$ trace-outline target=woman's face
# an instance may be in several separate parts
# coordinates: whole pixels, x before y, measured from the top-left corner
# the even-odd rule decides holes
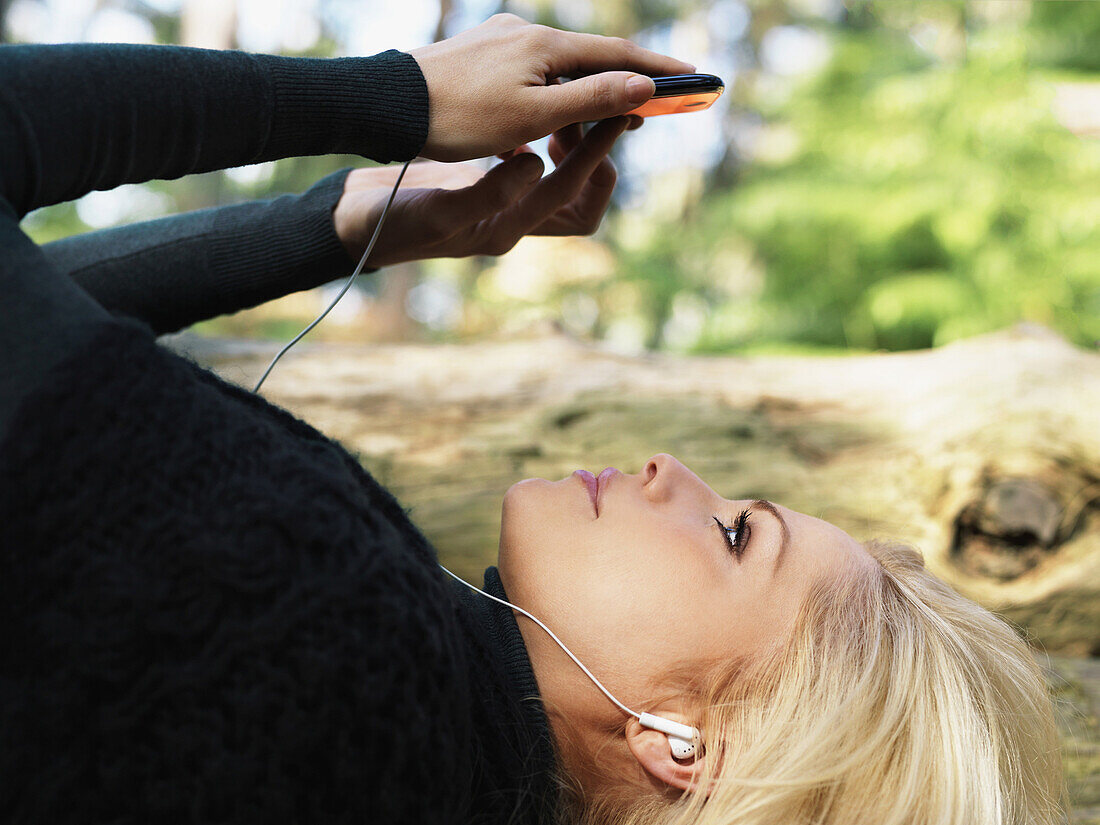
[[[653,703],[669,692],[660,679],[679,666],[724,660],[753,651],[780,638],[792,622],[804,593],[819,578],[871,561],[862,546],[837,527],[813,517],[766,503],[724,499],[672,455],[658,454],[635,476],[608,469],[599,475],[598,501],[594,504],[584,477],[577,473],[557,482],[530,478],[513,485],[504,496],[499,557],[500,575],[510,599],[545,622],[615,696],[634,709],[658,712]],[[575,722],[602,723],[620,714],[534,623],[518,618],[544,700],[572,714]],[[739,513],[750,512],[738,536]]]

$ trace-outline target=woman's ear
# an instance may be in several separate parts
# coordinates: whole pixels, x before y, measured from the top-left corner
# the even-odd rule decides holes
[[[648,774],[669,786],[683,790],[693,790],[697,781],[701,776],[704,757],[701,746],[696,748],[696,754],[688,759],[678,760],[673,756],[668,736],[661,732],[643,727],[637,719],[632,719],[627,723],[626,738],[630,752]],[[661,714],[676,721],[683,721],[686,725],[691,723],[672,714]]]

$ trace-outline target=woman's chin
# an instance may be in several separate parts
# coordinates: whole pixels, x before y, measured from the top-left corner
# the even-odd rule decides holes
[[[568,478],[557,482],[541,478],[528,478],[514,484],[506,491],[502,502],[500,535],[498,549],[498,567],[507,590],[511,581],[514,586],[532,576],[539,578],[539,573],[545,574],[545,566],[560,561],[561,541],[572,533],[583,514],[579,511],[586,500],[582,484]]]

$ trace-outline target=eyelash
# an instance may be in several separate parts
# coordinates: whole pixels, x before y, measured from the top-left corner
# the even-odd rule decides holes
[[[748,518],[752,513],[748,510],[743,510],[736,519],[734,525],[730,527],[723,524],[718,517],[713,517],[722,529],[725,538],[730,551],[739,561],[745,549],[748,531],[747,524]],[[736,532],[736,541],[730,540],[729,532]]]

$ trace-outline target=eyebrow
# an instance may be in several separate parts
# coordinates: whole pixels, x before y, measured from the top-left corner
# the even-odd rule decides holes
[[[779,548],[773,568],[773,575],[780,567],[788,549],[790,540],[790,529],[785,519],[783,518],[778,509],[772,502],[762,499],[758,499],[750,502],[750,509],[758,509],[763,510],[771,514],[779,523],[781,530],[781,539]]]

